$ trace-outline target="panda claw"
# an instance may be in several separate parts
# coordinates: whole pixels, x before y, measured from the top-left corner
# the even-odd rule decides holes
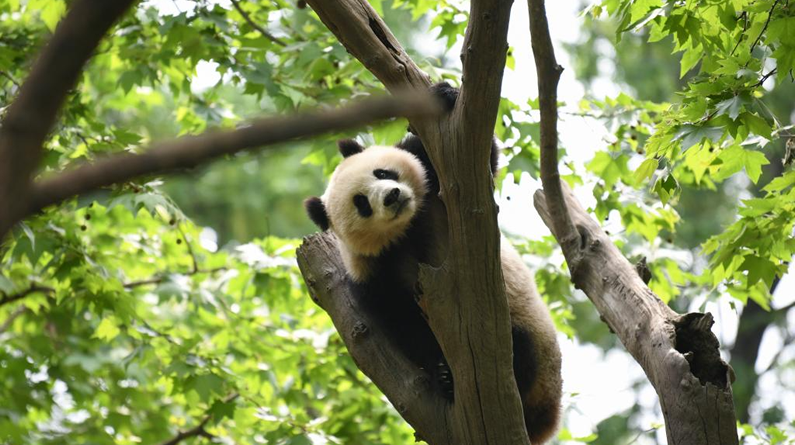
[[[452,401],[454,392],[453,391],[453,382],[452,373],[450,369],[448,364],[443,360],[436,364],[437,370],[437,381],[444,396]]]

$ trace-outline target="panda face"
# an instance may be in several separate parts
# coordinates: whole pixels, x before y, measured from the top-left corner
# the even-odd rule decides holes
[[[372,147],[348,157],[336,168],[323,199],[331,228],[352,254],[371,256],[377,255],[394,241],[402,236],[420,207],[427,191],[425,181],[425,171],[418,159],[406,151],[391,147]]]

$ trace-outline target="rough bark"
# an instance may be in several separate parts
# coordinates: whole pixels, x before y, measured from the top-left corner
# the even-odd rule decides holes
[[[572,256],[578,258],[576,267],[571,267],[574,285],[585,292],[610,328],[619,338],[627,350],[642,367],[659,396],[664,416],[669,444],[734,444],[738,443],[731,387],[731,370],[718,354],[718,341],[710,329],[714,321],[710,314],[694,313],[679,315],[662,302],[646,285],[600,227],[577,202],[565,186],[564,197],[580,242]],[[535,205],[547,226],[553,228],[552,218],[544,192],[538,191],[535,196]]]
[[[737,444],[738,440],[731,387],[732,370],[719,356],[718,341],[710,329],[714,322],[710,314],[693,313],[679,315],[662,302],[646,285],[632,265],[627,261],[605,233],[580,205],[559,177],[557,162],[556,89],[561,70],[555,60],[542,0],[529,0],[531,34],[538,73],[541,114],[541,175],[543,190],[535,193],[535,207],[560,244],[569,267],[573,283],[589,297],[605,321],[644,370],[659,397],[665,421],[668,444]]]
[[[453,112],[438,119],[411,120],[427,150],[441,183],[440,195],[446,207],[449,244],[439,246],[441,264],[421,266],[420,283],[423,297],[420,303],[451,367],[455,384],[454,404],[441,403],[394,376],[392,371],[382,364],[386,358],[399,361],[397,352],[388,350],[387,342],[379,341],[379,354],[372,345],[366,354],[359,354],[356,337],[347,331],[358,325],[368,327],[368,332],[374,332],[372,324],[351,302],[333,310],[325,305],[360,367],[398,407],[403,417],[413,425],[420,436],[433,444],[527,444],[528,440],[511,367],[510,327],[499,256],[499,236],[489,163],[489,153],[498,106],[502,75],[507,48],[507,32],[511,0],[473,0],[462,56],[464,69],[461,94]],[[350,53],[360,60],[391,91],[428,88],[430,81],[411,60],[383,22],[365,0],[307,0],[309,4]],[[306,238],[299,252],[299,264],[310,288],[319,302],[337,298],[350,299],[339,276],[341,266],[337,257],[324,251],[333,247],[322,236]],[[326,278],[321,286],[314,271],[324,271]],[[366,342],[379,340],[371,333]],[[404,400],[410,395],[414,398],[410,404]]]
[[[136,0],[80,0],[74,2],[66,16],[61,22],[46,47],[42,51],[21,88],[18,96],[9,108],[0,128],[0,240],[25,213],[30,181],[40,161],[43,142],[55,122],[57,113],[70,90],[75,84],[85,64],[101,40],[118,18],[133,4]]]

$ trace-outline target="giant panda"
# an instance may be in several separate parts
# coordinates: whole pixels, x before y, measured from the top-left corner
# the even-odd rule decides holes
[[[438,178],[419,138],[411,134],[394,147],[374,146],[366,149],[354,140],[344,140],[337,143],[344,159],[335,170],[322,197],[311,197],[304,202],[308,215],[322,230],[330,230],[335,234],[354,297],[383,325],[397,349],[427,373],[433,389],[452,401],[452,377],[441,350],[417,301],[418,263],[434,263],[435,244],[446,234],[444,208],[440,199]],[[526,426],[532,444],[545,443],[555,432],[559,421],[562,388],[561,355],[550,315],[535,286],[533,276],[510,243],[501,239],[501,259],[512,328],[514,372],[522,402]],[[441,98],[447,110],[451,110],[458,95],[457,89],[443,82],[432,87],[432,91]],[[496,171],[497,148],[493,145],[491,161],[492,174]]]

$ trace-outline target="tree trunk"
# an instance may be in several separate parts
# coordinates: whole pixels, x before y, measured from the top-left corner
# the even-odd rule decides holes
[[[328,311],[358,365],[382,390],[423,439],[432,444],[527,443],[510,367],[510,336],[499,263],[499,237],[491,186],[485,169],[488,144],[492,135],[505,52],[505,40],[510,2],[473,0],[462,57],[464,70],[461,98],[449,118],[411,122],[422,138],[441,183],[441,195],[447,210],[449,244],[441,253],[442,265],[421,265],[420,284],[424,296],[421,305],[453,371],[456,384],[455,403],[449,406],[429,395],[424,378],[389,347],[375,320],[369,320],[351,297],[332,234],[317,235],[307,238],[298,253],[299,263],[313,298]],[[730,382],[731,369],[719,357],[717,340],[711,332],[712,318],[709,314],[678,315],[655,296],[595,222],[584,211],[560,183],[557,169],[556,88],[561,69],[555,62],[542,0],[528,0],[531,14],[531,32],[539,77],[539,93],[542,121],[542,176],[545,192],[536,193],[536,207],[563,247],[576,286],[584,290],[636,360],[640,363],[660,397],[670,444],[738,444]],[[365,0],[307,0],[310,5],[351,54],[358,58],[390,91],[427,87],[429,83]]]

